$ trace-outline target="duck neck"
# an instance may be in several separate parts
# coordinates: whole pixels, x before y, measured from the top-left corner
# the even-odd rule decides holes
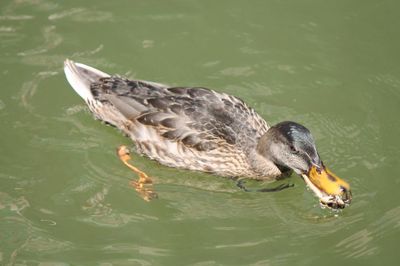
[[[264,157],[270,160],[271,160],[271,157],[269,152],[268,151],[270,147],[270,143],[268,135],[268,131],[267,133],[263,134],[258,141],[256,149],[257,153],[258,153]]]
[[[257,175],[261,179],[268,180],[272,180],[282,176],[283,172],[281,170],[273,161],[270,155],[267,151],[268,139],[267,132],[259,139],[256,148],[250,155],[250,159],[253,170]]]

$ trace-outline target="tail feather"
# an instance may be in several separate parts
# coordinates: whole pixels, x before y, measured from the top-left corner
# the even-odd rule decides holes
[[[99,70],[86,65],[74,62],[68,59],[64,60],[64,71],[67,79],[70,84],[75,91],[86,101],[93,100],[93,96],[90,90],[91,83],[95,82],[104,77],[109,77],[110,75]]]

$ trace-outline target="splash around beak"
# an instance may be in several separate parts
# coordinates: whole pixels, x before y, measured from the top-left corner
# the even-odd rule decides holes
[[[313,165],[310,169],[307,174],[302,174],[303,179],[310,188],[319,198],[322,205],[334,209],[342,209],[351,203],[352,196],[349,184],[345,181],[341,179],[324,166],[320,169]]]

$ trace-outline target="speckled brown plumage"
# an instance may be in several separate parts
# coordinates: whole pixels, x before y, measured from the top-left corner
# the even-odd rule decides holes
[[[268,130],[268,125],[255,111],[238,98],[201,87],[168,87],[164,85],[149,82],[125,79],[116,76],[102,78],[91,84],[90,89],[96,101],[101,102],[103,108],[90,108],[98,117],[119,128],[132,138],[136,143],[138,152],[142,153],[166,165],[215,173],[224,176],[257,176],[261,174],[253,172],[247,159],[255,149],[259,138]],[[110,116],[105,119],[103,114],[107,108]],[[111,116],[117,110],[121,115]]]

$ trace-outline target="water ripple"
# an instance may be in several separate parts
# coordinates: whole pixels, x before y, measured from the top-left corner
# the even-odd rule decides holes
[[[66,10],[56,13],[49,15],[48,18],[50,20],[56,20],[60,19],[76,14],[84,11],[86,9],[82,8],[73,8]]]
[[[4,192],[0,192],[0,228],[7,228],[7,230],[2,232],[0,240],[0,261],[5,263],[1,265],[15,265],[19,263],[21,254],[25,254],[26,252],[35,253],[56,253],[72,249],[72,244],[67,241],[60,241],[48,235],[46,231],[34,225],[34,222],[30,219],[24,217],[22,211],[30,206],[30,204],[25,197],[14,197]]]
[[[161,257],[168,256],[170,255],[170,250],[166,249],[151,247],[143,245],[139,245],[130,243],[114,243],[105,247],[101,249],[106,252],[131,253],[135,254],[137,253],[145,255]]]
[[[377,243],[377,240],[382,238],[395,232],[399,232],[400,222],[400,205],[387,211],[383,214],[381,218],[371,223],[364,228],[352,234],[338,243],[336,245],[337,252],[347,257],[352,258],[356,258],[368,256],[376,254],[379,252],[380,248]]]
[[[336,246],[341,252],[341,253],[347,257],[351,257],[356,258],[363,256],[370,255],[374,254],[377,250],[376,246],[369,247],[374,238],[371,232],[367,229],[363,229],[353,234],[349,237],[339,242]]]
[[[31,147],[36,147],[41,149],[57,151],[83,152],[98,146],[98,143],[90,141],[90,139],[78,140],[63,139],[54,137],[43,137],[35,135],[31,138],[30,144]]]
[[[30,20],[34,18],[34,16],[28,15],[2,15],[4,16],[0,16],[0,20],[12,20],[10,21],[15,20]]]
[[[140,213],[124,213],[112,207],[111,203],[108,202],[107,197],[109,193],[110,189],[109,187],[104,187],[100,190],[99,190],[90,196],[82,207],[82,209],[87,215],[77,218],[77,219],[86,223],[96,224],[96,226],[109,227],[121,227],[129,223],[134,222],[140,222],[152,220],[158,220],[157,217],[144,214]]]
[[[263,239],[261,240],[248,242],[244,242],[233,244],[226,244],[213,246],[212,248],[220,249],[223,248],[236,248],[247,247],[251,247],[258,246],[258,245],[270,242],[272,241],[268,239]]]
[[[13,212],[19,213],[24,209],[30,206],[29,202],[27,200],[24,196],[22,196],[18,198],[12,198],[9,194],[2,192],[0,192],[0,210],[7,209]]]
[[[114,18],[112,13],[108,11],[90,10],[83,8],[72,8],[67,10],[66,10],[49,15],[48,18],[51,21],[58,20],[66,18],[68,18],[73,21],[80,22],[91,22],[110,21]]]
[[[221,70],[221,74],[223,75],[236,77],[240,76],[244,76],[247,77],[252,75],[255,73],[252,69],[252,68],[248,66],[243,66],[245,67],[231,67]]]
[[[44,40],[43,44],[35,48],[31,49],[18,53],[19,56],[27,56],[39,54],[47,52],[50,50],[55,48],[61,44],[63,40],[63,38],[60,34],[56,32],[56,26],[52,25],[51,26],[47,26],[42,29],[42,35]]]
[[[32,112],[34,110],[34,106],[30,103],[32,98],[33,98],[37,91],[39,87],[39,84],[44,80],[57,74],[58,74],[58,72],[50,71],[44,71],[36,74],[32,80],[24,82],[21,88],[20,93],[20,102],[24,108],[25,108]]]
[[[113,19],[113,14],[110,12],[106,11],[86,10],[85,11],[77,13],[72,16],[71,17],[73,21],[82,22],[97,22],[112,21]]]

